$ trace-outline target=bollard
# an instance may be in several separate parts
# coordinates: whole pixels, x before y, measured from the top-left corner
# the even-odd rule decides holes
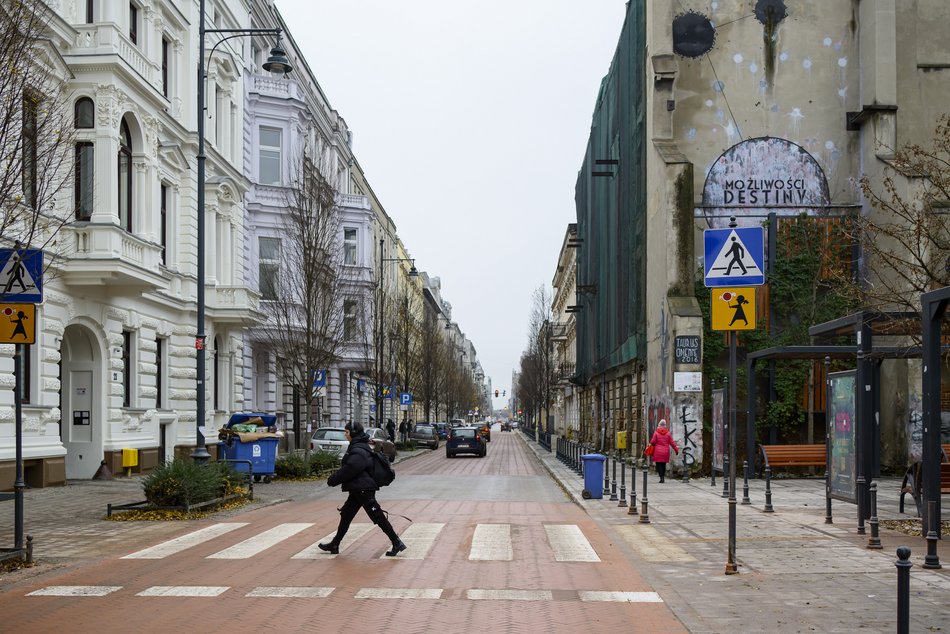
[[[618,507],[627,507],[626,494],[625,471],[626,466],[626,462],[621,453],[621,460],[620,469],[621,475],[619,499]]]
[[[870,523],[871,533],[868,540],[867,549],[883,549],[879,536],[878,528],[877,505],[877,482],[872,482],[870,486],[870,493],[871,515],[869,522]]]
[[[604,488],[603,488],[605,495],[610,489],[610,473],[609,469],[610,463],[610,457],[608,452],[605,457],[604,470]],[[610,498],[614,500],[614,497]]]
[[[743,460],[743,496],[741,504],[746,505],[750,505],[751,501],[749,495],[748,461]]]
[[[651,523],[649,518],[648,511],[647,486],[649,467],[645,460],[642,470],[643,480],[643,493],[641,497],[641,503],[642,505],[639,523],[643,524],[647,524]]]
[[[910,570],[913,564],[909,561],[911,554],[911,549],[905,546],[900,546],[897,550],[898,561],[894,563],[897,568],[897,626],[896,630],[898,634],[909,634]]]
[[[772,495],[770,483],[771,483],[771,467],[766,465],[765,470],[766,481],[765,488],[765,506],[763,511],[769,513],[775,512],[772,506]]]
[[[936,503],[933,499],[928,502],[928,511],[927,515],[929,522],[929,529],[926,536],[927,546],[927,552],[924,563],[922,567],[926,569],[938,569],[942,568],[937,551],[937,547],[938,537],[936,527]]]
[[[710,464],[711,480],[710,486],[712,487],[716,487],[716,470],[714,466]]]
[[[831,485],[830,476],[830,472],[826,470],[825,478],[826,480],[826,509],[825,524],[833,524],[832,511]]]
[[[638,513],[636,495],[637,460],[634,457],[631,461],[631,479],[630,502],[628,509],[628,514],[633,515],[637,515]]]
[[[858,535],[865,535],[865,517],[864,500],[866,481],[863,475],[859,475],[856,480],[857,501],[858,523],[856,531]]]
[[[729,498],[729,479],[726,475],[729,471],[729,458],[728,454],[723,456],[723,490],[721,496],[723,498]]]
[[[617,488],[617,460],[616,453],[614,453],[612,464],[612,480],[610,488],[611,492],[609,500],[612,501],[618,501]]]

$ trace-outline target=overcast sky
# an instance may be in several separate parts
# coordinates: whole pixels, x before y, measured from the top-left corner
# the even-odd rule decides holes
[[[494,389],[507,390],[526,344],[532,292],[542,284],[550,288],[567,224],[575,221],[574,184],[585,150],[598,87],[608,70],[623,22],[625,0],[285,0],[275,2],[334,109],[345,119],[354,136],[354,151],[374,190],[420,270],[441,278],[443,297],[452,304],[453,318],[472,342]],[[494,399],[495,407],[503,406],[506,399]]]

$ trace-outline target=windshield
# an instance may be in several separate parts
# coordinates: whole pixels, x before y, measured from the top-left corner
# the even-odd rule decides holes
[[[416,428],[415,432],[423,436],[428,436],[433,435],[433,428],[429,426],[420,426]]]
[[[477,430],[469,429],[458,429],[453,432],[453,438],[474,438]]]
[[[333,429],[318,429],[313,436],[313,440],[342,441],[346,441],[345,435],[343,430]]]

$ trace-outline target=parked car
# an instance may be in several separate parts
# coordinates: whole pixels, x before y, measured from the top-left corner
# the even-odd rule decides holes
[[[310,449],[313,451],[322,451],[340,456],[344,454],[349,444],[345,437],[345,429],[341,426],[339,427],[321,427],[314,431],[310,443]]]
[[[452,458],[461,453],[469,453],[477,455],[479,457],[484,457],[487,453],[487,444],[476,427],[460,427],[452,429],[446,444],[446,458]]]
[[[440,439],[444,440],[448,438],[449,428],[448,423],[442,422],[431,423],[436,429],[438,435]]]
[[[439,437],[435,427],[431,425],[419,423],[414,428],[410,435],[410,439],[414,440],[421,445],[425,445],[434,450],[439,448]]]
[[[381,428],[368,428],[365,430],[369,437],[369,442],[374,451],[380,452],[388,458],[390,462],[394,462],[396,455],[396,451],[395,444],[390,441],[387,431]]]
[[[501,424],[501,431],[508,431],[508,432],[512,431],[512,424],[507,421],[506,421]]]

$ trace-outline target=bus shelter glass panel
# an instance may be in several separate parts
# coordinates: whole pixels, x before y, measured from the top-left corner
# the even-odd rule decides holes
[[[856,370],[829,374],[828,387],[828,411],[827,422],[828,426],[829,476],[829,495],[834,498],[856,503],[856,433],[855,402]]]

